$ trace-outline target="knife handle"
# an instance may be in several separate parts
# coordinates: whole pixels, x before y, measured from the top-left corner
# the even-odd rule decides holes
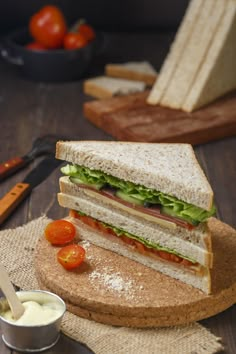
[[[31,191],[31,188],[29,184],[25,183],[18,183],[1,199],[0,200],[0,224],[2,224],[5,220],[13,211],[25,198]]]
[[[12,158],[7,161],[0,164],[0,181],[4,180],[7,177],[12,174],[16,171],[21,168],[27,164],[27,160],[21,157],[15,157],[13,158]]]

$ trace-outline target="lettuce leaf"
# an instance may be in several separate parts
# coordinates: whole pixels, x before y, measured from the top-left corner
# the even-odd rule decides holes
[[[184,220],[192,224],[197,225],[198,223],[206,221],[209,217],[215,214],[216,210],[214,204],[209,212],[208,211],[180,200],[175,197],[165,194],[159,191],[129,182],[120,179],[100,171],[90,169],[86,167],[77,165],[67,165],[61,168],[62,173],[68,176],[75,177],[82,181],[82,183],[92,185],[97,189],[101,189],[105,184],[120,190],[127,195],[142,202],[143,205],[152,204],[158,204],[162,206],[162,212]]]

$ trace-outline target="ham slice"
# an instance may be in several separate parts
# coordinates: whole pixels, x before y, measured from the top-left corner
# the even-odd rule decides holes
[[[100,190],[97,190],[94,188],[85,184],[79,184],[79,187],[86,190],[91,190],[95,193],[99,194],[103,196],[111,199],[129,208],[134,209],[144,214],[147,214],[162,220],[165,220],[172,223],[189,230],[193,230],[196,226],[192,225],[186,221],[166,214],[161,213],[161,209],[159,205],[154,205],[154,204],[150,206],[143,206],[128,202],[116,196],[115,193],[116,192],[114,188],[105,187]]]

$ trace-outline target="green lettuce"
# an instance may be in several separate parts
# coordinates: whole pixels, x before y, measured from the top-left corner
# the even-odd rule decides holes
[[[92,170],[86,167],[77,165],[65,165],[61,170],[65,175],[77,178],[82,183],[90,185],[97,189],[100,189],[106,185],[116,188],[135,200],[141,201],[143,205],[152,204],[160,204],[162,212],[184,220],[194,225],[196,225],[207,220],[211,216],[215,214],[216,210],[214,204],[209,212],[201,208],[180,200],[175,197],[168,195],[156,190],[122,180],[98,170]]]

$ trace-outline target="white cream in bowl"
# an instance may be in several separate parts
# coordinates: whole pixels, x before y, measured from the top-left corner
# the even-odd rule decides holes
[[[0,321],[2,332],[2,339],[6,345],[12,349],[31,353],[43,351],[50,348],[56,344],[60,335],[60,325],[64,314],[66,310],[65,302],[57,295],[47,291],[34,290],[32,291],[21,291],[17,292],[17,295],[25,309],[23,314],[17,321],[13,318],[11,310],[8,307],[0,313]]]
[[[25,310],[22,316],[17,320],[13,319],[12,313],[10,309],[0,315],[6,320],[14,323],[20,325],[29,326],[40,325],[44,325],[49,323],[55,320],[60,317],[64,310],[64,308],[59,302],[53,301],[47,302],[43,302],[43,295],[40,303],[32,300],[22,302],[23,307],[24,305]]]

